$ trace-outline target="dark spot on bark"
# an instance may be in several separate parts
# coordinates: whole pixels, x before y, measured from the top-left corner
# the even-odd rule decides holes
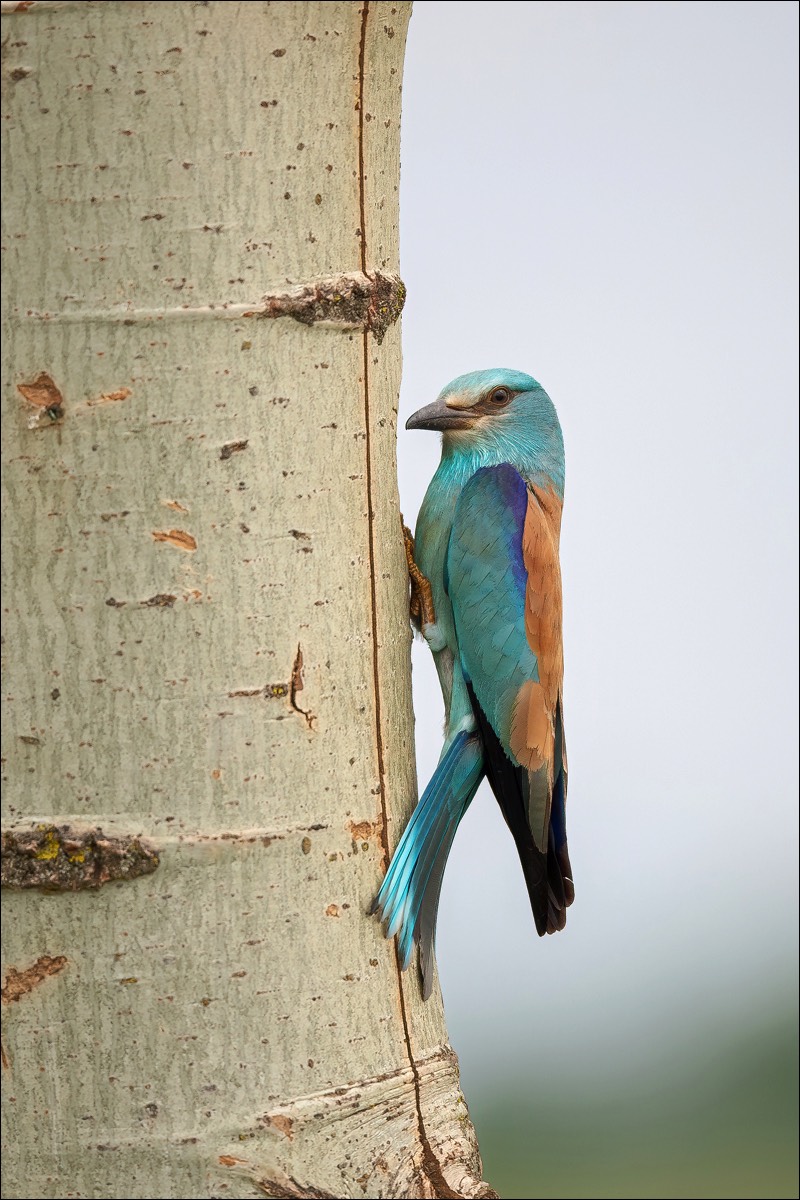
[[[4,1005],[18,1002],[22,997],[30,992],[46,978],[60,973],[66,966],[68,962],[67,958],[62,955],[53,957],[45,955],[39,958],[29,967],[20,972],[15,967],[9,967],[2,989],[1,998]]]
[[[228,460],[234,453],[241,452],[247,449],[248,445],[248,439],[229,442],[223,445],[220,450],[220,460]]]
[[[32,381],[18,384],[17,389],[29,405],[36,411],[32,414],[28,423],[31,429],[47,427],[41,423],[43,417],[51,425],[63,419],[65,414],[65,403],[63,395],[51,376],[46,372],[40,372]]]
[[[197,548],[197,542],[193,535],[183,530],[172,529],[168,531],[152,531],[152,536],[155,541],[168,544],[185,551],[194,552]]]

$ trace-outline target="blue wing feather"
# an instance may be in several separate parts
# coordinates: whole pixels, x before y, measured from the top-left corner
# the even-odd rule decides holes
[[[454,610],[460,663],[505,751],[510,752],[511,719],[518,694],[525,683],[539,678],[537,659],[525,636],[525,602],[527,575],[522,552],[522,539],[529,494],[524,480],[512,466],[506,464],[479,469],[465,485],[457,506],[447,555],[448,591]]]

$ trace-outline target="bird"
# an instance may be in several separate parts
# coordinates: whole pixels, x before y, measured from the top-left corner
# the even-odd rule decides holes
[[[419,512],[415,536],[403,527],[411,588],[410,616],[432,651],[445,705],[445,738],[438,764],[398,843],[371,910],[384,922],[386,937],[396,936],[401,969],[405,970],[418,943],[423,998],[431,996],[437,912],[445,866],[458,827],[483,778],[487,778],[516,845],[538,935],[562,930],[575,893],[566,835],[567,764],[563,714],[562,590],[559,551],[565,468],[563,437],[555,406],[541,385],[527,373],[498,368],[467,373],[450,382],[434,401],[410,416],[405,429],[441,431],[442,455]]]

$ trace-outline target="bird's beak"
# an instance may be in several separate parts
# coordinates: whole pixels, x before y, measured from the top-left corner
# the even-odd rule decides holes
[[[405,427],[408,431],[416,429],[446,431],[469,428],[475,423],[475,417],[467,410],[461,410],[448,407],[443,399],[439,399],[420,409],[409,418]]]

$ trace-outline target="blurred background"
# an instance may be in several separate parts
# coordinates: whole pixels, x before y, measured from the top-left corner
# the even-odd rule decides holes
[[[403,82],[402,269],[409,296],[404,316],[403,421],[456,374],[497,364],[529,371],[547,388],[560,412],[567,445],[567,490],[563,538],[570,844],[578,894],[564,935],[538,940],[515,852],[492,795],[483,787],[460,829],[447,871],[439,921],[438,958],[450,1032],[490,1181],[505,1197],[796,1197],[797,817],[797,414],[796,5],[792,3],[454,3],[416,0]],[[419,775],[427,782],[440,752],[441,699],[429,653],[418,643],[413,662]],[[412,522],[439,457],[437,435],[400,432],[400,487],[404,516]]]

